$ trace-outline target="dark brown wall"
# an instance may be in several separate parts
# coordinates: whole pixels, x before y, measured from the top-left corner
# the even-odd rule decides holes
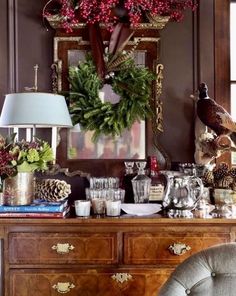
[[[170,157],[172,162],[192,162],[194,151],[194,102],[189,98],[200,81],[208,82],[210,94],[214,95],[214,13],[214,0],[202,0],[199,7],[199,11],[195,13],[187,12],[183,21],[179,23],[170,23],[161,32],[161,53],[160,60],[165,66],[162,98],[164,111],[164,133],[159,136],[159,141]],[[43,24],[41,14],[46,0],[0,0],[0,32],[1,36],[0,51],[0,108],[4,99],[4,94],[15,91],[22,91],[24,87],[33,85],[33,66],[39,63],[39,88],[42,92],[51,90],[50,68],[53,58],[53,38],[54,32],[51,30],[47,31]]]
[[[0,34],[1,38],[0,47],[0,91],[1,101],[5,93],[9,88],[8,77],[9,77],[8,66],[8,46],[7,17],[7,12],[6,14],[7,8],[7,0],[2,0],[0,4]]]
[[[191,13],[186,13],[184,21],[180,23],[169,23],[163,31],[161,31],[161,61],[165,66],[163,85],[163,95],[162,95],[164,115],[164,132],[160,137],[160,142],[165,149],[167,153],[174,162],[178,161],[185,162],[193,161],[193,123],[194,125],[193,110],[194,106],[193,101],[189,97],[193,90],[194,67],[193,50],[193,17]]]
[[[39,64],[38,83],[39,91],[47,91],[51,90],[51,82],[50,78],[51,72],[50,65],[52,64],[53,42],[53,38],[54,32],[51,30],[47,31],[42,20],[42,11],[44,4],[48,1],[20,0],[1,0],[0,5],[0,25],[1,35],[0,51],[1,55],[0,64],[0,106],[2,106],[5,94],[13,92],[19,92],[24,91],[24,86],[32,87],[34,84],[34,70],[33,68],[35,64]],[[48,130],[38,131],[38,136],[48,138]]]
[[[44,91],[50,89],[50,66],[52,59],[52,33],[47,31],[43,25],[42,20],[41,13],[43,6],[46,1],[20,0],[2,0],[0,4],[0,10],[1,16],[0,20],[1,24],[1,42],[0,46],[1,52],[1,67],[0,71],[1,83],[0,85],[1,99],[3,94],[10,91],[23,91],[25,86],[33,86],[34,76],[33,67],[37,62],[40,68],[39,73],[39,82],[40,90]]]

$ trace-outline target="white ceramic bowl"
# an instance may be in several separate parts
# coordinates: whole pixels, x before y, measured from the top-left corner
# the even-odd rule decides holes
[[[162,208],[160,204],[150,204],[146,203],[140,204],[132,204],[124,203],[121,205],[121,209],[126,213],[132,215],[142,216],[155,214],[156,213],[162,210],[160,209]]]

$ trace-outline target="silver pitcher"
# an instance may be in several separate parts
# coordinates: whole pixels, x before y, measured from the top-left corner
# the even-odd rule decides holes
[[[166,178],[167,184],[165,189],[165,193],[163,201],[163,208],[167,210],[170,217],[193,217],[192,210],[196,207],[198,200],[201,196],[203,192],[203,184],[201,179],[197,177],[183,174],[183,173],[172,171],[163,171],[161,172]]]

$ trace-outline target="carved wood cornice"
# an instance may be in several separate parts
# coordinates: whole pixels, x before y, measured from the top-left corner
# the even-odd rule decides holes
[[[149,22],[145,23],[140,23],[135,29],[139,30],[140,29],[151,29],[160,30],[164,28],[168,22],[170,18],[169,16],[163,16],[151,17],[150,15],[149,20]],[[52,15],[46,17],[51,27],[55,29],[63,29],[61,18],[61,16],[59,15]],[[75,30],[76,29],[86,28],[86,23],[78,23],[71,26],[71,28]],[[106,27],[104,24],[100,24],[101,28],[105,28]]]

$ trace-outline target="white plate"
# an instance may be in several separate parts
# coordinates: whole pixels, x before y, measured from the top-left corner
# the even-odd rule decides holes
[[[160,211],[162,207],[161,206],[160,204],[127,204],[123,203],[122,205],[121,203],[121,209],[126,213],[132,215],[142,216],[155,214],[156,213]]]

